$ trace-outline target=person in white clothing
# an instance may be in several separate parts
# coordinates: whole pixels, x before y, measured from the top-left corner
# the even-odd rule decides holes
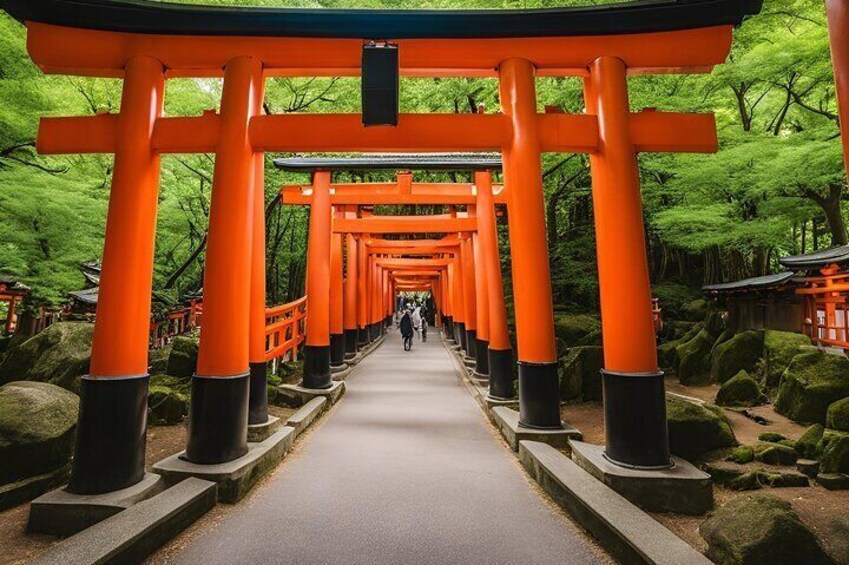
[[[413,311],[411,318],[412,318],[413,327],[417,335],[418,335],[421,329],[422,319],[420,309],[417,305]]]

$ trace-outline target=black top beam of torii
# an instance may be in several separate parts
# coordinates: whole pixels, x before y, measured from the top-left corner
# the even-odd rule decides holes
[[[339,172],[389,170],[394,171],[493,171],[500,170],[502,166],[501,156],[496,154],[479,154],[436,153],[432,154],[380,154],[352,157],[279,158],[272,161],[277,169],[292,172],[303,172],[322,171]]]
[[[455,39],[582,36],[630,34],[671,31],[726,25],[739,25],[747,15],[758,14],[764,0],[639,0],[608,5],[543,9],[485,10],[391,10],[230,7],[176,4],[146,0],[0,0],[0,7],[22,23],[28,21],[77,28],[147,34],[325,38],[408,39]]]

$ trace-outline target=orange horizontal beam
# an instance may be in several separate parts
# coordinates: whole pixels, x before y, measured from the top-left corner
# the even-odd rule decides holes
[[[446,218],[430,216],[371,216],[373,217],[355,219],[349,218],[335,219],[333,225],[334,233],[366,233],[379,234],[402,233],[442,233],[476,231],[476,218]]]
[[[27,46],[31,58],[47,73],[110,77],[122,76],[125,62],[134,56],[145,55],[160,60],[170,76],[221,76],[224,66],[236,56],[249,55],[260,59],[267,76],[359,76],[361,67],[362,39],[352,39],[222,36],[181,36],[99,31],[28,22]],[[476,39],[407,39],[394,41],[399,45],[399,65],[402,76],[496,76],[499,65],[507,59],[520,58],[531,61],[541,76],[581,76],[593,60],[603,55],[617,56],[629,67],[646,74],[656,68],[658,73],[680,68],[682,72],[724,63],[731,46],[732,26],[717,26],[708,28],[639,34],[530,38]]]
[[[411,193],[402,193],[396,183],[347,183],[332,185],[331,203],[335,205],[413,205],[417,204],[428,205],[467,205],[476,203],[476,196],[473,192],[473,185],[466,183],[413,183]],[[282,203],[288,205],[307,205],[311,204],[312,186],[287,185],[281,188]],[[495,204],[505,204],[507,199],[502,185],[493,185]]]
[[[391,269],[417,268],[422,267],[444,267],[450,264],[453,260],[444,258],[413,259],[377,258],[377,264],[383,267]]]
[[[434,277],[439,276],[440,272],[433,270],[411,270],[395,273],[395,272],[389,274],[394,277],[400,276],[403,277]]]
[[[83,154],[114,153],[117,140],[117,130],[118,114],[100,114],[95,116],[41,118],[36,141],[36,150],[42,154]]]
[[[660,153],[668,152],[711,153],[718,151],[718,141],[715,116],[711,114],[683,113],[673,113],[650,111],[632,113],[629,122],[632,137],[637,152]]]
[[[376,249],[385,246],[415,248],[428,246],[443,247],[454,247],[458,245],[459,239],[457,235],[451,234],[439,239],[392,240],[377,238],[367,238],[365,242],[370,249]]]

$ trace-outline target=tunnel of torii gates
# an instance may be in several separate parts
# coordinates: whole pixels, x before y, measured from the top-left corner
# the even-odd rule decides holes
[[[727,59],[735,26],[760,9],[761,0],[639,1],[610,6],[540,10],[436,11],[318,10],[189,6],[145,1],[67,0],[1,0],[0,6],[26,25],[28,53],[45,73],[123,78],[120,112],[91,116],[41,119],[36,146],[42,154],[115,154],[90,371],[81,384],[81,404],[69,493],[105,493],[135,484],[143,478],[146,431],[148,339],[160,154],[209,153],[215,156],[204,280],[204,311],[196,373],[193,377],[186,460],[201,465],[233,460],[245,454],[251,385],[251,370],[261,378],[265,364],[263,164],[266,152],[499,152],[502,158],[512,264],[521,424],[535,429],[560,427],[557,366],[540,157],[545,152],[587,153],[591,164],[605,366],[603,378],[607,458],[623,467],[650,468],[670,466],[662,375],[657,364],[637,159],[638,152],[712,152],[718,148],[713,115],[630,110],[627,86],[628,75],[707,72]],[[451,281],[471,280],[479,265],[468,249],[490,208],[475,201],[478,217],[409,218],[395,222],[381,217],[331,217],[330,177],[321,171],[312,184],[305,385],[327,386],[332,311],[328,308],[330,277],[331,233],[359,235],[358,260],[403,288],[426,277],[405,278],[399,262],[378,264],[392,250],[376,237],[387,230],[445,232],[427,257],[449,259],[425,270],[444,314],[463,330],[483,329],[469,313],[478,306]],[[377,46],[395,50],[397,75],[409,77],[496,77],[500,91],[500,110],[467,114],[399,114],[393,125],[365,127],[366,114],[262,114],[264,83],[269,76],[360,76],[366,51]],[[220,109],[197,116],[164,116],[165,82],[171,77],[224,77]],[[584,80],[584,113],[538,112],[534,77],[568,77]],[[506,351],[502,325],[490,319],[489,351]],[[361,316],[363,303],[382,304],[376,295],[358,301],[357,325],[377,320]],[[364,79],[364,109],[376,100]],[[332,326],[338,331],[338,308]]]

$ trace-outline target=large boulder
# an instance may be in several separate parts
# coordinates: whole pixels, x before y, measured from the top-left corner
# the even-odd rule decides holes
[[[776,411],[798,422],[825,423],[828,406],[849,395],[849,360],[844,356],[813,350],[801,353],[795,356],[782,377],[775,403]]]
[[[795,446],[796,451],[804,457],[808,459],[816,459],[825,430],[822,424],[814,424],[806,430],[800,438],[796,441]]]
[[[666,402],[670,447],[673,453],[683,458],[692,460],[710,451],[725,447],[733,447],[738,444],[731,428],[721,409],[710,405],[699,405],[667,394]]]
[[[763,404],[766,400],[765,396],[761,391],[759,384],[743,369],[737,375],[723,383],[716,395],[716,404],[720,406],[741,407],[749,407]]]
[[[595,400],[602,400],[602,378],[600,372],[604,365],[603,348],[594,346],[572,347],[561,359],[558,370],[560,378],[560,396],[562,401]]]
[[[833,429],[849,432],[849,397],[833,402],[828,408],[826,416],[826,426]]]
[[[722,384],[742,371],[753,373],[756,369],[762,354],[764,337],[763,332],[751,330],[739,333],[720,343],[713,348],[711,363],[711,380]]]
[[[89,369],[91,347],[94,325],[86,322],[60,322],[54,324],[8,352],[0,368],[0,384],[21,380],[51,383],[76,393],[80,390],[79,377],[87,373]]]
[[[849,474],[849,433],[829,430],[825,431],[821,440],[817,447],[817,451],[820,456],[821,465],[820,472],[825,474],[838,473]]]
[[[766,389],[773,389],[779,385],[781,377],[789,366],[794,357],[805,350],[810,350],[811,343],[809,338],[803,334],[771,330],[764,331],[761,372]]]
[[[600,331],[600,322],[597,316],[586,314],[559,314],[555,316],[555,324],[554,328],[556,337],[562,339],[568,347],[574,345],[580,340],[591,334]]]
[[[676,349],[676,354],[678,358],[677,374],[680,382],[687,385],[705,385],[710,383],[711,351],[716,339],[705,327],[690,340],[679,345]]]
[[[699,322],[705,320],[706,317],[709,310],[709,302],[706,300],[701,298],[692,301],[688,303],[681,308],[681,315],[684,320],[694,322]]]
[[[15,381],[0,387],[0,466],[0,485],[41,474],[60,468],[70,460],[73,449],[75,428],[77,423],[79,400],[76,395],[55,385],[37,382]]]
[[[777,563],[816,565],[829,565],[833,563],[814,536],[799,519],[788,502],[770,496],[757,494],[750,496],[738,496],[724,506],[718,508],[698,529],[708,544],[707,557],[718,565],[772,565]]]
[[[148,361],[148,373],[153,375],[166,373],[171,350],[171,345],[169,344],[164,347],[149,350]]]
[[[167,374],[176,377],[191,377],[196,370],[197,362],[199,339],[197,335],[191,335],[177,336],[172,342],[166,370]]]
[[[148,398],[149,421],[151,425],[170,425],[180,423],[188,414],[190,381],[168,375],[155,375],[150,378]]]

